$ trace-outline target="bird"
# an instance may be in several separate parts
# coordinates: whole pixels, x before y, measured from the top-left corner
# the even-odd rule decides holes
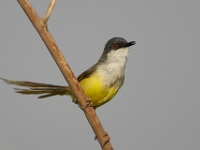
[[[129,51],[129,47],[136,44],[136,41],[127,42],[124,38],[120,37],[113,37],[106,43],[102,54],[98,61],[92,66],[77,77],[78,82],[79,82],[81,87],[86,95],[91,101],[93,108],[95,109],[110,101],[117,93],[122,86],[124,82],[125,76],[125,68]],[[73,103],[79,104],[72,90],[69,86],[64,86],[49,84],[40,83],[24,81],[16,81],[0,78],[8,84],[12,84],[14,85],[27,87],[26,89],[14,88],[16,93],[28,95],[32,94],[35,95],[41,95],[37,98],[44,98],[53,96],[58,95],[67,95],[71,96]]]

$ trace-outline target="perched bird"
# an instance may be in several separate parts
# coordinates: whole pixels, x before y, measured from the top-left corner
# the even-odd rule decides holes
[[[116,94],[124,82],[125,74],[124,72],[128,54],[129,52],[129,47],[137,43],[134,41],[128,42],[123,38],[119,37],[115,37],[107,41],[103,53],[97,63],[81,74],[77,78],[83,90],[86,95],[91,101],[94,108],[96,108],[106,103],[112,99]],[[26,89],[15,89],[16,93],[27,94],[27,95],[32,94],[43,94],[37,98],[44,98],[57,95],[70,95],[75,103],[78,103],[73,93],[73,92],[69,86],[63,86],[48,84],[31,82],[23,81],[14,81],[1,78],[3,80],[7,83],[15,85],[29,87]]]

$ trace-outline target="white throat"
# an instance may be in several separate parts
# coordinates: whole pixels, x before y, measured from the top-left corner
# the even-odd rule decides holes
[[[111,50],[107,55],[107,61],[108,63],[115,62],[120,65],[121,63],[121,65],[125,65],[129,51],[129,50],[128,46],[127,48],[123,48],[116,50]]]
[[[111,50],[107,55],[107,60],[102,64],[98,66],[97,73],[102,79],[103,83],[108,86],[113,83],[120,78],[124,78],[124,71],[127,59],[128,54],[129,52],[129,48],[127,47],[128,48],[123,48],[116,50]]]

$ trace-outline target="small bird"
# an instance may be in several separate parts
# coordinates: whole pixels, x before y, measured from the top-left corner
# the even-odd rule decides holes
[[[137,43],[134,41],[128,42],[123,38],[119,37],[116,37],[109,39],[105,46],[103,53],[97,63],[81,74],[77,78],[83,90],[86,95],[91,101],[92,105],[95,109],[111,100],[116,94],[123,84],[124,82],[125,74],[124,72],[126,64],[129,51],[129,47]],[[73,102],[78,103],[73,92],[69,86],[63,86],[48,84],[31,82],[23,81],[14,81],[1,78],[0,79],[4,80],[8,84],[15,84],[13,85],[28,87],[27,89],[21,89],[15,88],[16,92],[17,93],[29,95],[30,94],[43,94],[37,98],[44,98],[57,95],[71,95]]]

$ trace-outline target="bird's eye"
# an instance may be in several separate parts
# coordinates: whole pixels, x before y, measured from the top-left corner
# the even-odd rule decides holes
[[[116,50],[118,49],[118,45],[117,44],[113,44],[112,47],[115,51]]]

